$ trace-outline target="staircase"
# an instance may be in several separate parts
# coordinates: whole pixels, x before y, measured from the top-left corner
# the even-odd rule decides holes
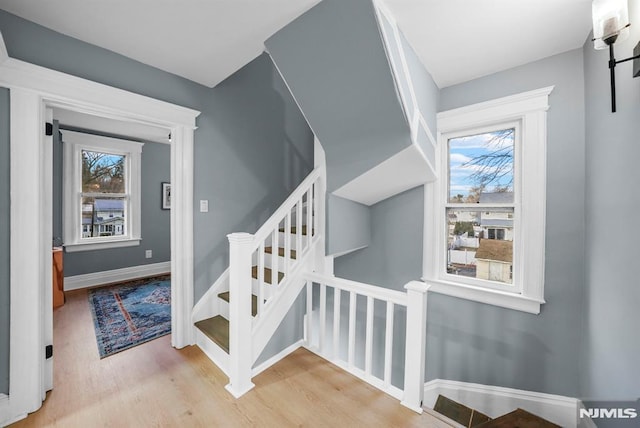
[[[230,291],[219,291],[217,296],[220,314],[195,322],[195,327],[205,336],[228,354],[229,350],[229,315]],[[258,298],[260,283],[264,284],[264,294],[269,296],[273,291],[273,270],[272,270],[274,255],[272,246],[264,247],[264,268],[259,276],[259,264],[257,260],[251,268],[251,283],[252,287],[251,304],[251,316],[255,318],[258,313]],[[279,240],[277,253],[275,257],[282,271],[278,271],[278,286],[284,280],[286,267],[296,263],[296,249],[288,250],[289,257],[285,258],[284,234],[286,233],[284,228],[279,228],[278,234]],[[292,226],[289,231],[291,236],[289,241],[298,242],[296,226]],[[300,235],[303,239],[307,239],[307,226],[303,223]],[[291,215],[295,220],[295,211],[291,211]],[[311,239],[316,234],[311,229]],[[302,211],[304,216],[306,208]],[[265,298],[263,305],[267,302]]]
[[[304,339],[288,348],[290,352],[302,346],[394,397],[407,407],[421,414],[424,388],[424,360],[425,356],[427,285],[414,281],[405,286],[406,293],[334,277],[323,273],[325,254],[325,168],[317,167],[300,185],[274,214],[255,234],[237,233],[228,235],[230,246],[230,266],[194,308],[194,324],[197,329],[197,344],[229,377],[228,391],[237,398],[254,388],[251,380],[257,373],[286,355],[278,355],[260,368],[254,364],[287,313],[301,294],[305,297]],[[374,348],[374,331],[383,334],[383,348],[379,351]],[[403,372],[398,377],[393,367],[403,353]],[[384,361],[382,370],[374,367],[374,356],[377,352]],[[375,316],[375,306],[385,305],[384,317]],[[398,353],[397,336],[404,337],[404,348]],[[356,328],[357,323],[365,326],[364,334],[360,335]],[[358,305],[358,300],[366,301],[366,306]]]
[[[427,286],[420,282],[409,282],[403,292],[326,275],[325,216],[327,191],[365,207],[436,178],[435,141],[421,112],[414,88],[397,26],[376,0],[324,0],[267,40],[265,44],[274,63],[324,147],[317,150],[316,167],[255,234],[235,233],[229,234],[230,266],[194,307],[192,319],[196,328],[196,343],[229,378],[228,390],[236,399],[253,388],[252,377],[301,345],[400,401],[405,406],[421,414],[424,388]],[[305,301],[295,307],[304,313],[303,325],[304,337],[258,367],[255,363],[298,298]],[[332,210],[332,222],[344,217]]]

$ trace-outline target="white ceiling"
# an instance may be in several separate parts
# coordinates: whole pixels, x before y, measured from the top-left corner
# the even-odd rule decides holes
[[[49,28],[211,87],[220,82],[261,53],[264,49],[263,42],[272,34],[315,4],[318,0],[86,0],[0,0],[0,8]],[[582,46],[590,29],[591,0],[384,0],[397,20],[400,27],[424,64],[441,88]]]
[[[591,0],[384,0],[405,36],[440,88],[470,80],[583,46],[591,28]]]

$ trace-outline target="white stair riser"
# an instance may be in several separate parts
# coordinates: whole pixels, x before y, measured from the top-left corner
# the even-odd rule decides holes
[[[298,250],[297,245],[297,235],[294,234],[290,234],[291,249],[296,250]],[[285,242],[285,233],[280,231],[279,236],[279,246],[284,248]],[[301,238],[302,245],[302,249],[306,248],[308,236],[306,235],[302,235]]]
[[[230,317],[229,312],[229,303],[225,300],[221,298],[219,298],[218,309],[219,307],[219,315],[228,320],[229,320]]]
[[[252,279],[252,283],[251,285],[252,289],[252,293],[257,296],[258,294],[259,296],[259,281],[256,279]],[[265,283],[265,288],[266,298],[269,298],[272,294],[274,290],[275,286],[271,285],[272,284]]]
[[[230,363],[229,360],[229,355],[221,348],[198,329],[196,329],[196,345],[228,376]]]
[[[272,254],[265,253],[264,258],[264,267],[268,268],[272,268],[273,264],[273,259]],[[278,271],[287,273],[284,268],[285,264],[285,258],[278,256],[277,259],[278,259],[277,263]],[[258,266],[258,256],[256,251],[252,258],[252,262],[253,266]],[[295,259],[289,259],[289,263],[290,265],[295,262]]]

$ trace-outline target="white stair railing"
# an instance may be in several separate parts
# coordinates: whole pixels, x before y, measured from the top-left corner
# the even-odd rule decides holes
[[[265,333],[275,329],[290,307],[278,304],[280,295],[290,297],[285,292],[302,266],[309,260],[316,243],[323,242],[324,232],[326,175],[324,167],[316,167],[255,234],[235,233],[228,235],[230,246],[229,290],[230,295],[229,310],[229,326],[230,384],[225,388],[238,398],[253,387],[251,380],[251,366],[269,340]],[[252,294],[257,297],[257,314],[252,315]]]
[[[427,292],[429,287],[424,283],[416,281],[409,282],[405,287],[406,292],[398,291],[321,274],[308,273],[303,276],[307,281],[307,306],[305,324],[305,342],[308,349],[401,401],[403,405],[421,414],[424,390],[424,374],[425,360]],[[406,307],[404,382],[402,389],[392,384],[394,348],[394,322],[398,307]],[[376,301],[384,303],[384,367],[380,376],[373,372],[374,311]],[[356,332],[356,322],[359,313],[357,304],[358,296],[366,297],[366,306],[364,315],[365,323],[364,344]],[[356,347],[364,347],[364,364],[357,365],[357,350],[362,356],[362,350]],[[341,328],[343,312],[346,312],[348,328],[343,332]],[[348,299],[348,306],[343,304],[342,298],[344,293]],[[333,289],[331,302],[328,298],[327,289]],[[328,310],[332,315],[327,317]]]

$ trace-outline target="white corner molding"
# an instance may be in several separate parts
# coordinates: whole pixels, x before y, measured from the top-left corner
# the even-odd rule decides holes
[[[580,400],[576,398],[509,388],[447,380],[437,379],[425,383],[424,392],[424,406],[432,409],[439,394],[479,411],[493,418],[503,415],[519,408],[526,410],[563,427],[578,427],[578,410],[581,404]]]
[[[104,285],[141,278],[170,273],[171,269],[171,262],[161,262],[158,263],[128,267],[124,268],[78,275],[70,276],[64,278],[64,290],[68,291]]]
[[[2,420],[15,420],[41,407],[52,365],[45,363],[44,344],[53,331],[51,310],[44,310],[47,293],[50,293],[52,261],[51,253],[52,193],[50,177],[52,152],[51,145],[45,143],[45,121],[47,110],[57,107],[77,112],[119,120],[163,127],[171,131],[173,139],[171,146],[171,176],[174,192],[171,216],[172,328],[172,345],[179,348],[195,343],[195,337],[190,316],[193,305],[193,141],[197,111],[52,70],[8,57],[0,36],[0,86],[10,89],[11,191],[11,265],[9,415],[0,415]]]
[[[549,108],[549,96],[554,87],[551,86],[438,113],[438,143],[437,169],[442,175],[437,182],[425,184],[425,210],[423,280],[432,286],[431,291],[456,297],[539,315],[541,306],[544,302],[545,241],[547,112]],[[515,148],[516,158],[515,188],[517,197],[514,202],[515,222],[513,285],[505,285],[473,278],[455,276],[447,273],[445,251],[447,247],[445,208],[447,204],[447,185],[448,139],[460,136],[473,135],[506,127],[515,127],[517,135]]]

